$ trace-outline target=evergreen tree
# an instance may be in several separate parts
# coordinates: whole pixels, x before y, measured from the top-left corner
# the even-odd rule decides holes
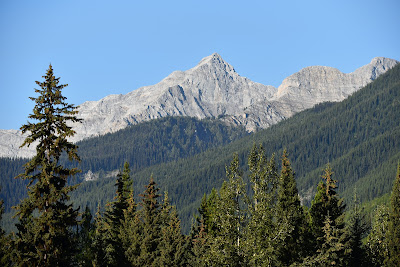
[[[216,222],[216,215],[218,195],[217,189],[213,188],[208,196],[204,193],[199,209],[198,209],[200,216],[195,218],[196,219],[192,226],[190,234],[191,246],[191,262],[193,266],[209,266],[209,257],[205,257],[210,254],[210,244],[212,237],[218,233],[218,228]]]
[[[324,223],[323,231],[324,235],[321,239],[322,246],[318,250],[318,255],[316,258],[316,262],[322,266],[345,266],[344,259],[343,254],[344,256],[344,244],[340,241],[342,240],[341,235],[342,237],[341,229],[335,228],[335,223],[331,220],[328,214]]]
[[[78,249],[79,252],[77,256],[77,261],[79,266],[92,266],[92,262],[94,258],[92,251],[92,239],[94,232],[94,224],[92,221],[93,218],[90,209],[86,207],[84,212],[81,217],[82,218],[79,224],[79,230],[77,231]]]
[[[360,206],[359,199],[358,201],[357,196],[355,193],[354,200],[354,207],[350,211],[350,217],[347,224],[346,229],[346,240],[345,244],[346,254],[347,266],[363,266],[368,264],[366,261],[366,252],[362,242],[362,240],[367,229],[364,215],[363,210]]]
[[[282,157],[282,166],[278,189],[278,193],[276,227],[279,232],[278,237],[279,241],[276,248],[280,264],[288,266],[294,262],[299,261],[304,254],[303,252],[305,241],[304,242],[306,224],[303,209],[301,206],[295,179],[295,175],[288,158],[286,150],[284,150]]]
[[[170,205],[167,191],[164,194],[164,200],[160,214],[161,224],[161,234],[160,241],[159,245],[160,255],[155,261],[155,265],[160,266],[187,266],[189,248],[185,238],[181,231],[180,221],[177,214],[175,207]]]
[[[203,196],[199,210],[200,217],[200,221],[198,221],[198,223],[202,224],[204,228],[203,231],[208,234],[214,234],[216,230],[217,232],[217,227],[215,223],[215,218],[217,206],[218,193],[216,189],[214,188],[213,188],[208,196],[206,195]]]
[[[254,266],[273,265],[277,265],[277,259],[275,251],[275,238],[277,233],[275,217],[276,211],[277,186],[279,181],[274,154],[269,161],[265,156],[265,152],[261,144],[258,148],[255,144],[248,157],[248,162],[250,173],[250,180],[253,193],[252,200],[249,204],[249,212],[250,220],[247,227],[246,253],[249,257],[249,263]]]
[[[125,256],[131,266],[142,266],[142,261],[140,257],[141,253],[141,247],[144,237],[144,233],[143,224],[137,212],[133,213],[126,212],[125,219],[122,223],[121,232],[120,236],[121,242]]]
[[[109,262],[110,265],[128,265],[128,260],[126,259],[120,238],[121,227],[122,223],[125,219],[125,213],[130,205],[129,201],[133,197],[132,180],[130,176],[130,171],[129,164],[125,161],[124,166],[122,171],[118,173],[117,178],[115,185],[117,187],[116,194],[114,202],[109,203],[108,208],[105,214],[106,227],[110,229],[107,233],[107,245],[106,245]]]
[[[98,206],[94,222],[94,231],[92,245],[91,250],[93,253],[93,258],[92,262],[93,266],[99,267],[104,266],[108,266],[108,263],[106,257],[106,241],[105,237],[107,230],[105,224],[104,219],[101,215],[100,210],[100,206]]]
[[[191,234],[190,232],[191,246],[191,251],[192,253],[189,258],[190,262],[192,266],[209,266],[209,264],[207,264],[207,259],[206,255],[209,254],[209,239],[208,241],[209,236],[206,231],[206,227],[203,218],[201,218],[198,223],[198,225],[192,225]]]
[[[72,264],[75,247],[72,230],[77,224],[78,211],[74,209],[72,203],[68,203],[69,197],[68,193],[74,190],[77,186],[67,186],[67,179],[80,171],[75,168],[66,168],[59,163],[60,156],[65,152],[70,160],[80,160],[76,152],[77,146],[67,140],[75,134],[70,125],[74,122],[81,121],[75,116],[77,112],[74,106],[65,102],[66,98],[62,94],[62,89],[68,85],[59,85],[59,78],[55,78],[51,64],[42,82],[36,81],[40,88],[34,91],[40,95],[36,98],[30,97],[36,104],[29,117],[34,122],[29,122],[21,127],[22,132],[29,134],[22,146],[36,145],[36,155],[24,166],[25,172],[18,177],[29,180],[28,189],[28,197],[22,201],[16,208],[19,222],[16,226],[18,230],[14,246],[16,247],[15,261],[20,265],[60,266]]]
[[[123,167],[123,171],[118,173],[117,178],[115,185],[117,188],[116,192],[115,201],[111,203],[111,208],[112,206],[111,212],[109,216],[114,228],[118,228],[124,219],[124,212],[128,209],[129,205],[129,201],[133,196],[132,180],[130,176],[130,170],[129,163],[125,162]]]
[[[387,265],[392,266],[400,266],[400,162],[397,168],[397,172],[392,191],[391,196],[390,208],[389,223],[388,233],[389,257],[386,261]]]
[[[372,266],[383,266],[385,259],[389,259],[389,240],[388,233],[389,215],[389,209],[385,206],[381,205],[376,208],[372,221],[371,230],[366,240],[366,244],[369,264]]]
[[[229,167],[226,168],[227,181],[224,182],[219,192],[215,217],[215,223],[218,230],[210,238],[210,251],[209,260],[212,265],[240,266],[245,265],[247,260],[244,249],[246,232],[245,227],[247,223],[245,203],[247,198],[241,170],[239,170],[239,161],[238,156],[236,153]]]
[[[317,192],[315,196],[310,209],[311,225],[311,230],[314,236],[315,250],[321,247],[323,242],[324,230],[326,218],[328,216],[330,217],[331,225],[337,229],[343,230],[344,226],[344,214],[345,206],[343,203],[343,199],[339,198],[336,192],[336,185],[337,181],[332,178],[333,173],[331,168],[329,164],[328,164],[325,169],[322,177],[324,181],[320,182],[317,188]]]
[[[160,196],[158,193],[159,189],[152,176],[147,186],[144,193],[140,195],[142,197],[141,208],[141,216],[143,231],[143,238],[141,242],[139,259],[140,265],[151,266],[159,255],[158,245],[160,241],[160,206],[158,200]]]

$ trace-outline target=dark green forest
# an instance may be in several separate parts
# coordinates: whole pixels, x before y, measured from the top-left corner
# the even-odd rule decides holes
[[[352,200],[355,188],[362,204],[390,192],[392,178],[395,174],[394,167],[400,158],[400,80],[400,67],[398,66],[340,103],[324,103],[298,114],[267,129],[242,138],[225,146],[213,147],[204,152],[191,157],[155,165],[133,172],[135,190],[140,192],[151,175],[155,177],[163,190],[168,190],[171,202],[178,206],[185,231],[189,230],[191,218],[196,213],[202,194],[211,192],[212,188],[220,188],[225,172],[225,167],[230,161],[234,153],[238,153],[241,165],[245,173],[244,178],[248,182],[248,169],[245,163],[248,153],[254,143],[262,144],[267,153],[281,155],[286,147],[295,170],[298,187],[302,201],[309,206],[320,178],[320,174],[327,163],[331,165],[338,180],[338,191],[348,202]],[[84,184],[73,193],[78,203],[82,206],[88,205],[95,207],[90,200],[96,199],[96,191],[100,190],[111,199],[113,191],[113,180],[105,180]],[[131,160],[120,157],[121,162]],[[104,165],[104,170],[109,170]]]
[[[268,153],[281,154],[284,148],[288,150],[295,170],[300,194],[302,201],[309,206],[324,165],[329,162],[334,170],[339,182],[338,191],[347,201],[351,200],[355,187],[362,203],[370,201],[390,191],[392,177],[396,174],[391,166],[396,165],[400,157],[399,146],[400,123],[399,65],[367,86],[340,103],[324,103],[296,115],[269,128],[250,135],[246,134],[243,128],[227,126],[217,120],[200,121],[192,118],[165,118],[132,126],[118,132],[83,141],[78,143],[78,153],[82,159],[80,165],[64,163],[70,166],[79,167],[83,172],[75,177],[75,182],[82,182],[81,186],[71,194],[75,204],[82,207],[89,206],[93,211],[99,202],[102,206],[112,199],[115,170],[119,170],[121,162],[129,162],[132,167],[135,191],[140,192],[151,174],[158,180],[161,189],[169,192],[171,202],[178,206],[185,231],[189,230],[191,218],[195,214],[203,194],[221,186],[226,167],[234,153],[238,153],[246,179],[248,170],[244,163],[248,153],[254,143],[261,143]],[[21,173],[23,160],[0,159],[1,185],[4,189],[0,195],[4,199],[6,212],[23,197],[24,192],[20,181],[10,179]],[[83,182],[83,177],[90,170],[100,178],[96,181]]]
[[[112,134],[91,138],[77,143],[79,155],[82,161],[78,164],[69,163],[65,156],[60,158],[64,165],[78,167],[84,171],[82,175],[78,174],[70,183],[75,184],[80,182],[84,179],[84,175],[89,170],[97,174],[100,179],[98,195],[103,196],[99,201],[104,203],[112,198],[112,185],[109,180],[103,180],[109,170],[120,169],[120,162],[131,161],[131,169],[135,172],[149,166],[172,161],[182,158],[186,158],[205,151],[209,148],[224,145],[248,135],[243,127],[233,127],[215,119],[209,119],[199,120],[194,118],[180,117],[167,117],[131,126]],[[6,214],[26,195],[25,181],[12,179],[22,172],[23,166],[28,160],[24,159],[18,159],[0,158],[0,183],[3,189],[0,193],[0,198],[6,200],[5,205]],[[83,185],[89,188],[87,193],[93,192],[92,186],[94,182]],[[95,208],[98,202],[84,204]],[[105,194],[100,191],[102,187],[106,187],[109,184]],[[115,173],[111,178],[115,180]]]
[[[1,231],[2,265],[81,266],[286,266],[396,266],[400,263],[400,224],[400,124],[400,66],[398,65],[341,103],[324,103],[296,115],[278,124],[250,135],[242,128],[232,127],[213,119],[199,121],[191,118],[165,118],[129,127],[116,133],[98,137],[73,144],[66,140],[75,133],[66,122],[77,120],[75,107],[66,103],[60,90],[67,85],[59,85],[50,66],[44,82],[36,82],[42,89],[36,89],[35,108],[29,118],[41,122],[24,124],[21,130],[31,132],[25,144],[40,140],[36,156],[30,160],[16,159],[0,159],[0,168],[3,223],[11,225],[10,215],[16,213],[15,226],[11,234]],[[95,180],[83,181],[90,170]]]

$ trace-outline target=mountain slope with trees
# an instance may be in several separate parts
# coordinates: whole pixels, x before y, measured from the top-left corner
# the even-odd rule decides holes
[[[199,130],[195,127],[180,126],[176,118],[162,118],[160,128],[154,132],[165,132],[166,139],[160,138],[158,144],[145,133],[142,147],[147,154],[135,154],[139,148],[131,136],[141,136],[137,134],[120,132],[87,140],[79,144],[82,152],[82,162],[80,166],[84,174],[90,170],[102,177],[113,176],[108,173],[120,167],[122,162],[128,161],[132,167],[132,174],[135,191],[140,192],[152,174],[164,190],[168,190],[171,202],[177,205],[184,225],[188,229],[192,214],[196,212],[197,207],[203,194],[211,192],[211,188],[220,188],[225,172],[225,166],[229,164],[233,154],[237,152],[241,163],[246,159],[253,143],[262,143],[266,152],[281,155],[285,147],[293,163],[300,195],[304,203],[310,203],[322,171],[326,164],[330,163],[338,180],[338,191],[347,201],[351,200],[355,187],[361,202],[369,201],[390,191],[392,177],[396,174],[392,167],[400,158],[400,112],[400,66],[398,65],[367,86],[340,103],[323,103],[269,128],[240,139],[244,135],[227,129],[224,141],[212,143],[220,146],[236,138],[228,136],[233,135],[239,139],[227,145],[219,147],[204,145],[202,153],[194,155],[189,151],[198,151],[201,145],[189,150],[190,138],[174,142],[174,137],[171,133],[175,127],[177,133],[192,133]],[[82,207],[89,205],[93,211],[99,202],[103,204],[112,199],[114,179],[100,179],[96,181],[84,182],[73,195],[76,204]],[[151,129],[157,128],[157,121],[150,121],[145,128]],[[160,160],[148,149],[149,144],[155,144],[154,153],[158,153]],[[168,148],[168,143],[176,144],[175,152]],[[7,162],[9,169],[18,169],[14,165]],[[247,167],[243,165],[245,173],[244,179],[247,179]],[[196,125],[197,121],[189,124]],[[140,130],[141,124],[136,126]]]
[[[233,153],[237,152],[241,163],[245,160],[253,143],[262,143],[266,152],[281,154],[286,147],[295,170],[300,194],[303,202],[310,203],[324,166],[330,162],[338,181],[338,191],[346,200],[351,200],[355,187],[362,202],[369,201],[390,191],[392,178],[396,174],[392,167],[399,159],[400,147],[400,72],[399,65],[340,103],[324,103],[298,114],[291,118],[271,127],[222,147],[209,149],[205,152],[192,157],[149,167],[133,174],[135,187],[140,191],[151,174],[156,178],[163,190],[168,190],[172,202],[176,204],[181,213],[181,217],[187,226],[203,194],[221,186],[225,171],[225,166],[229,163]],[[104,190],[112,181],[100,181],[90,184],[83,184],[77,192],[77,197],[84,201],[84,192],[92,191],[88,194],[95,197],[97,188]]]

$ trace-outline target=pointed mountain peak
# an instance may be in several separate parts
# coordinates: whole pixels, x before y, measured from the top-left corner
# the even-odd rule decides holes
[[[223,60],[221,56],[217,53],[213,53],[213,54],[203,58],[195,68],[197,68],[204,65],[207,65],[219,68],[223,68],[224,69],[228,72],[236,72],[232,66],[230,64]]]

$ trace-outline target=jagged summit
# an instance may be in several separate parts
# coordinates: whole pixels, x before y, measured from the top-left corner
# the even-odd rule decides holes
[[[381,57],[373,58],[370,63],[358,69],[351,73],[345,74],[334,68],[321,66],[313,66],[305,68],[286,78],[278,88],[254,82],[239,75],[229,63],[225,62],[219,54],[214,53],[204,58],[194,67],[185,71],[175,71],[158,83],[154,85],[142,87],[124,95],[110,95],[98,101],[89,101],[79,105],[79,115],[83,120],[83,124],[72,125],[77,133],[72,141],[76,141],[93,136],[100,135],[116,131],[129,125],[167,116],[188,116],[200,118],[211,117],[218,117],[225,121],[233,124],[245,126],[250,132],[260,128],[265,128],[316,104],[325,101],[340,101],[378,77],[399,62],[395,60]],[[11,156],[15,154],[15,147],[22,143],[23,137],[13,132],[0,131],[0,156]],[[19,151],[18,156],[32,156],[32,151]],[[13,140],[7,143],[11,135]]]
[[[212,55],[205,57],[193,68],[191,69],[192,71],[196,70],[200,68],[208,67],[213,68],[218,68],[223,70],[229,73],[236,73],[235,69],[230,64],[223,60],[223,58],[217,53],[213,53]]]

